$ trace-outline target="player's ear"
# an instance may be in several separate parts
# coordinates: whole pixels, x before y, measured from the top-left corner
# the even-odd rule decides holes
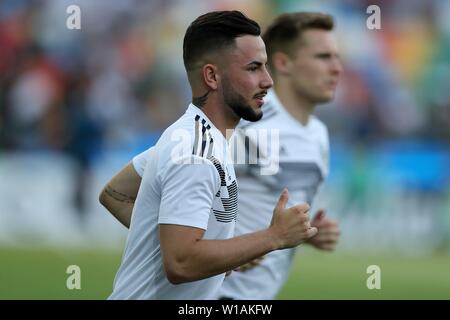
[[[272,61],[273,71],[283,75],[289,74],[292,67],[292,61],[289,56],[285,53],[279,51],[274,53],[272,57]]]
[[[218,86],[219,88],[218,82],[220,77],[218,75],[218,69],[216,65],[212,64],[205,64],[202,69],[202,76],[205,83],[208,88],[212,90],[217,90]]]

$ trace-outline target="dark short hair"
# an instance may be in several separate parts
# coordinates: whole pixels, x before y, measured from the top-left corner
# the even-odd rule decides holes
[[[267,52],[269,65],[271,65],[272,56],[275,52],[280,51],[292,56],[296,49],[300,44],[299,40],[303,32],[310,29],[318,29],[328,31],[334,30],[334,21],[332,15],[314,12],[296,12],[294,13],[286,13],[279,16],[269,25],[263,35],[263,39],[265,43]]]
[[[205,54],[231,46],[235,46],[235,38],[245,35],[250,35],[259,36],[261,32],[260,27],[258,23],[248,18],[242,13],[238,11],[213,11],[200,16],[190,24],[185,35],[183,45],[183,58],[185,67],[188,72],[195,68],[197,62],[201,60]]]

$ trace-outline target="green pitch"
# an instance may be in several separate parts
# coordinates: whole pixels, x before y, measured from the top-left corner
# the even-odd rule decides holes
[[[312,250],[305,250],[298,255],[289,279],[279,295],[279,299],[450,299],[450,255],[442,255],[426,257],[406,257],[391,255],[353,255],[338,253],[331,254],[316,252]],[[69,250],[0,248],[0,299],[105,299],[111,292],[114,276],[120,263],[121,253],[89,250]],[[69,276],[66,272],[68,265],[78,265],[81,270],[81,290],[68,290],[65,284]],[[365,272],[370,265],[378,265],[381,270],[381,289],[369,290],[366,285],[367,278],[371,275]]]
[[[424,299],[450,299],[450,255],[446,254],[426,257],[406,257],[395,255],[371,255],[367,254],[355,255],[332,253],[323,253],[306,249],[306,252],[298,254],[293,268],[289,278],[279,295],[279,299]],[[381,288],[369,290],[367,286],[367,280],[373,273],[367,274],[367,268],[370,264],[380,266],[381,276]]]

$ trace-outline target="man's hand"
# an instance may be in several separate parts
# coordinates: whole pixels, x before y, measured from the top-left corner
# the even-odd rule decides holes
[[[304,242],[308,239],[316,235],[318,231],[316,227],[311,227],[309,220],[309,204],[300,204],[287,209],[285,209],[289,197],[288,190],[284,189],[274,210],[271,224],[268,230],[272,233],[277,249],[282,249],[294,247]]]
[[[336,247],[340,234],[340,230],[337,221],[334,220],[325,216],[326,212],[324,209],[321,209],[316,212],[316,214],[311,222],[311,226],[318,228],[318,233],[314,236],[309,239],[305,242],[311,245],[318,249],[328,251],[334,251]]]

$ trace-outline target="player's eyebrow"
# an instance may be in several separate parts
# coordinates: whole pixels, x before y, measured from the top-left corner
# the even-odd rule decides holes
[[[314,55],[317,57],[333,57],[340,58],[340,57],[338,53],[326,52],[319,52]]]
[[[329,52],[319,52],[315,54],[315,56],[320,57],[330,57],[333,55]]]
[[[263,63],[259,61],[253,61],[247,64],[247,66],[255,65],[258,66],[258,67],[263,65]]]

